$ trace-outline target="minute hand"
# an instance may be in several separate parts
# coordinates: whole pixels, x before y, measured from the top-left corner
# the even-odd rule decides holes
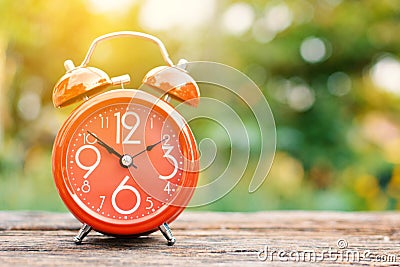
[[[145,149],[142,151],[141,151],[133,156],[131,157],[134,158],[146,152],[146,151],[150,151],[156,146],[166,140],[168,138],[165,138],[153,144],[146,147],[146,149]]]
[[[99,145],[103,146],[108,152],[117,156],[120,158],[123,156],[114,149],[105,143],[95,135],[89,131],[86,131],[98,141]]]

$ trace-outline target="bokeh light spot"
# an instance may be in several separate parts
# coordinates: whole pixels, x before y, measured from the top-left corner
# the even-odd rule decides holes
[[[260,43],[267,43],[271,41],[275,38],[276,34],[275,32],[270,30],[266,25],[264,17],[260,19],[258,19],[254,24],[252,28],[252,34],[255,40],[259,42]]]
[[[272,6],[267,7],[265,13],[265,22],[267,27],[273,32],[280,32],[286,29],[291,25],[293,18],[292,12],[291,11],[289,7],[284,3],[280,3],[280,4]]]
[[[327,83],[328,90],[332,95],[341,96],[348,94],[350,91],[352,86],[352,82],[351,79],[346,73],[342,72],[335,72],[329,76]]]
[[[315,37],[309,37],[304,40],[301,44],[300,49],[300,53],[303,59],[307,62],[311,63],[315,63],[320,62],[327,58],[327,47],[325,43],[322,39]]]
[[[378,60],[376,64],[371,68],[370,75],[374,84],[380,88],[386,91],[396,94],[400,95],[400,62],[396,59],[391,56],[385,56]]]
[[[290,107],[295,110],[301,112],[305,111],[311,108],[315,101],[315,97],[313,92],[308,86],[304,85],[298,85],[293,87],[292,87],[288,90],[287,91],[287,102]]]
[[[241,35],[248,31],[252,25],[254,20],[255,15],[253,9],[250,5],[245,3],[240,2],[231,5],[225,12],[222,19],[222,23],[227,32],[233,35]]]
[[[41,100],[38,94],[33,92],[25,92],[20,98],[18,102],[18,112],[20,117],[25,120],[30,121],[34,120],[39,116],[41,109]]]

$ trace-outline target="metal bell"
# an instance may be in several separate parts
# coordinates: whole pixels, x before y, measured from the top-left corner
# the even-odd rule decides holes
[[[56,84],[53,91],[53,105],[58,108],[66,106],[82,100],[86,100],[92,96],[102,92],[110,86],[123,84],[131,81],[128,74],[111,78],[103,71],[97,68],[91,67],[75,67],[71,60],[67,60],[64,64],[67,72]]]
[[[143,83],[149,86],[156,88],[165,92],[181,101],[183,101],[188,104],[197,107],[199,100],[200,95],[199,88],[197,84],[193,78],[184,70],[178,67],[174,66],[173,67],[167,66],[161,66],[153,69],[146,74],[143,80]]]

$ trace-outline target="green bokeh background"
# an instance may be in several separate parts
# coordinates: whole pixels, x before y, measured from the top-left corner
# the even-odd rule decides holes
[[[217,201],[199,209],[226,211],[248,211],[281,209],[368,210],[392,210],[400,208],[400,118],[400,34],[400,6],[396,0],[373,1],[307,0],[189,1],[169,0],[165,1],[149,0],[100,1],[88,0],[52,1],[0,0],[0,210],[16,209],[61,211],[65,210],[54,186],[51,169],[51,148],[57,131],[73,107],[57,110],[51,103],[52,88],[65,71],[63,67],[64,60],[71,59],[77,64],[82,61],[91,42],[100,35],[114,31],[126,30],[141,31],[158,36],[165,44],[173,61],[185,58],[191,61],[204,60],[224,63],[242,71],[256,82],[268,101],[275,118],[277,137],[277,149],[274,163],[266,181],[259,190],[251,194],[247,190],[257,157],[256,150],[252,152],[249,172],[229,194]],[[156,46],[142,41],[122,39],[99,45],[90,63],[113,76],[129,73],[133,78],[132,87],[138,87],[143,76],[151,69],[163,63]],[[220,134],[217,126],[194,122],[193,126],[197,139]],[[227,99],[228,104],[235,105],[234,100]]]

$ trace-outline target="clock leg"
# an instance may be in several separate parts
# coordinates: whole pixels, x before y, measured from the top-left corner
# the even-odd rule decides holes
[[[79,231],[77,236],[75,236],[73,240],[74,240],[75,244],[81,244],[82,242],[82,241],[92,229],[92,227],[84,223]]]
[[[169,226],[167,223],[163,223],[163,224],[159,226],[159,228],[164,237],[166,238],[168,242],[168,246],[171,246],[175,244],[176,240],[173,235]]]

